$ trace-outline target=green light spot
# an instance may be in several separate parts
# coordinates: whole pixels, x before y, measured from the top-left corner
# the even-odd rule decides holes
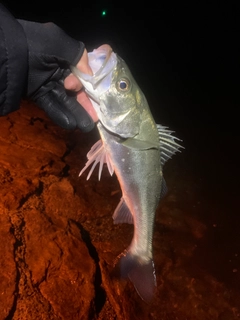
[[[102,13],[102,17],[106,16],[106,10],[103,10]]]

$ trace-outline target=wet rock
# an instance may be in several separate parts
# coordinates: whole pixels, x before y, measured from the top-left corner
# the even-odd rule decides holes
[[[15,296],[15,292],[17,280],[17,271],[16,264],[14,260],[14,252],[15,238],[13,237],[11,228],[12,226],[6,211],[1,208],[0,219],[0,282],[1,286],[0,293],[0,318],[5,319],[11,311],[14,304]]]
[[[2,118],[6,131],[2,131],[2,152],[0,157],[1,169],[1,199],[0,250],[1,254],[0,267],[1,272],[0,319],[36,319],[40,318],[51,319],[90,319],[94,313],[94,304],[95,290],[94,286],[95,268],[95,262],[89,254],[87,246],[83,241],[79,227],[73,222],[85,208],[74,194],[73,188],[67,180],[61,177],[62,171],[66,164],[61,158],[67,150],[65,142],[57,137],[56,132],[47,126],[47,118],[36,117],[40,111],[36,108],[35,120],[31,119],[31,110],[29,115],[24,112],[29,108],[25,105],[21,114],[17,112],[6,118]]]

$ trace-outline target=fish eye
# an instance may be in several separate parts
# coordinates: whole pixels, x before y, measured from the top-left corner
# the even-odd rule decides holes
[[[130,83],[128,79],[124,78],[120,79],[117,83],[117,89],[123,92],[128,91],[130,87]]]

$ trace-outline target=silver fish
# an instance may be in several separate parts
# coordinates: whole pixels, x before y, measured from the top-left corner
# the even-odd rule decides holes
[[[99,163],[99,180],[100,180],[104,162],[106,164],[111,175],[115,172],[122,190],[122,197],[113,215],[114,223],[134,223],[134,233],[132,242],[126,251],[120,255],[120,267],[122,277],[129,277],[142,300],[149,301],[153,296],[156,285],[156,278],[153,260],[152,243],[155,214],[160,198],[166,193],[166,186],[162,171],[164,163],[182,147],[175,141],[179,138],[172,136],[172,132],[165,127],[155,123],[146,99],[143,93],[137,84],[124,60],[112,51],[110,45],[104,45],[88,53],[90,67],[93,71],[93,76],[85,75],[73,66],[72,71],[82,82],[99,118],[97,125],[101,138],[91,149],[87,155],[88,160],[80,175],[89,167],[92,166],[87,177],[89,179],[95,167]]]

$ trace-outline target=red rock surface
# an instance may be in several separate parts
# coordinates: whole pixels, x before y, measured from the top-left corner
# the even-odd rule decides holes
[[[232,266],[218,268],[219,256],[213,255],[220,250],[213,250],[213,228],[218,229],[213,220],[208,223],[202,218],[201,213],[220,209],[214,202],[206,202],[199,176],[194,174],[194,161],[188,158],[192,153],[188,151],[178,155],[166,164],[165,175],[169,191],[157,210],[153,246],[157,280],[157,288],[155,297],[151,303],[147,304],[141,300],[130,282],[111,277],[116,257],[130,244],[133,228],[130,224],[113,225],[111,216],[121,196],[121,192],[115,176],[110,177],[105,169],[101,182],[97,180],[97,174],[93,174],[89,181],[77,176],[86,161],[86,153],[98,138],[96,129],[87,134],[77,131],[67,131],[53,124],[41,110],[32,104],[24,102],[20,110],[0,119],[0,246],[0,319],[12,320],[59,319],[67,320],[74,319],[113,319],[126,320],[130,319],[193,320],[229,320],[240,319],[239,264],[239,252],[233,251],[232,246],[228,255],[232,257]],[[227,279],[222,276],[228,272],[232,274]],[[189,160],[193,164],[190,169]]]

